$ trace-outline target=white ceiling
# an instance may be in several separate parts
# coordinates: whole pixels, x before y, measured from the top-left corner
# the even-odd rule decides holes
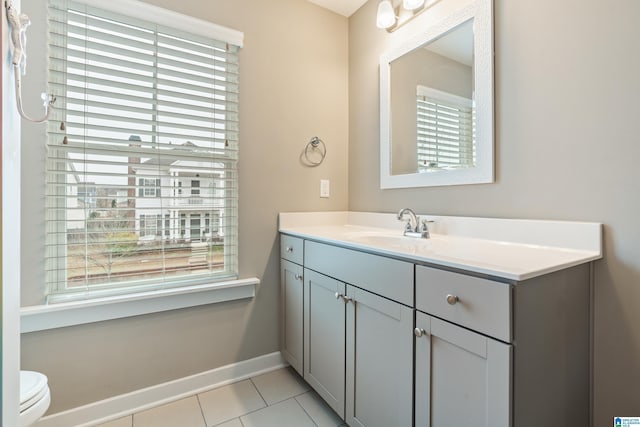
[[[309,0],[309,1],[322,7],[328,9],[344,16],[348,17],[358,10],[361,6],[367,2],[367,0]]]

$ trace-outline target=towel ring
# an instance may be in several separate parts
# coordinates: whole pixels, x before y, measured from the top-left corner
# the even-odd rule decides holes
[[[309,165],[314,167],[320,165],[324,160],[326,156],[327,152],[326,146],[322,139],[316,136],[315,136],[306,144],[304,152],[304,156]],[[309,153],[315,151],[319,151],[321,156],[320,160],[315,161],[310,158]]]

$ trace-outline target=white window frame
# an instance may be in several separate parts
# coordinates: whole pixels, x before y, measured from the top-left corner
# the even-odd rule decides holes
[[[158,24],[187,32],[212,38],[240,47],[243,45],[243,33],[195,18],[173,12],[142,2],[134,0],[113,0],[106,2],[99,0],[76,0],[75,3],[81,3],[122,15],[124,10],[127,16],[148,21],[152,21]],[[141,287],[131,286],[115,288],[113,292],[102,290],[93,291],[89,290],[73,295],[61,293],[48,297],[48,302],[66,302],[90,298],[103,298],[110,295],[135,294],[149,290],[153,291],[154,287],[145,286]],[[157,180],[153,179],[154,183],[153,187],[149,188],[145,185],[143,191],[145,197],[154,197],[158,194]],[[190,287],[189,292],[193,292],[193,287],[198,284],[190,281],[184,281],[182,285]],[[212,279],[202,280],[202,285],[210,291]],[[232,263],[237,272],[237,251],[234,251]],[[158,283],[157,290],[171,288],[164,283]],[[230,279],[235,277],[227,277],[219,279],[228,285]],[[237,173],[232,173],[227,179],[237,179]],[[165,216],[159,216],[161,223],[165,225]],[[237,212],[226,212],[226,216],[237,215]],[[153,191],[153,196],[147,190]]]

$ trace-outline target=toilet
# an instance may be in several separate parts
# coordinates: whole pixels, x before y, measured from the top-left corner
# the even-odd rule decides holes
[[[27,427],[31,426],[43,416],[49,407],[50,401],[50,392],[47,377],[42,373],[31,371],[20,371],[20,427]]]

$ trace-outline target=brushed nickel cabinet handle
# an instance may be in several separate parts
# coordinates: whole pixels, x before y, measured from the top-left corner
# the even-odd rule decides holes
[[[298,280],[302,280],[303,276],[299,274],[295,274],[295,279]]]
[[[454,305],[458,303],[459,301],[459,297],[451,294],[448,294],[446,297],[447,303],[451,305]]]
[[[345,304],[353,301],[353,299],[344,295],[340,293],[336,292],[335,295],[335,297],[337,300],[342,299]]]
[[[285,249],[285,252],[290,253],[294,252],[293,251],[293,247],[289,246],[288,245]]]
[[[416,327],[414,330],[414,334],[416,337],[420,337],[428,335],[426,334],[428,333],[424,329]]]

